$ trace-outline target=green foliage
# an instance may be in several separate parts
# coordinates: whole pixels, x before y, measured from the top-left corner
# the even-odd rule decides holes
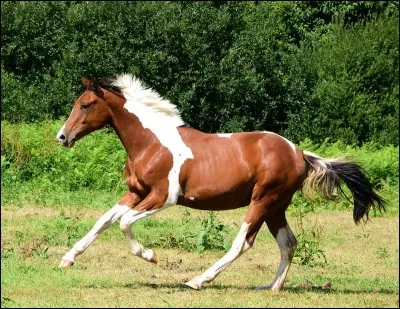
[[[345,28],[342,23],[332,24],[327,33],[322,36],[315,35],[307,39],[298,50],[296,56],[289,61],[290,65],[296,67],[290,79],[294,84],[289,90],[291,100],[295,101],[290,112],[287,129],[284,134],[294,140],[309,138],[316,142],[321,142],[328,137],[332,140],[341,140],[347,144],[355,144],[360,145],[365,142],[374,141],[383,145],[398,144],[398,113],[399,88],[398,71],[398,17],[386,15],[362,24],[357,24],[351,28]]]
[[[319,240],[321,232],[320,227],[318,227],[316,222],[311,226],[307,228],[305,226],[305,213],[301,207],[297,211],[296,219],[300,230],[296,236],[297,242],[297,247],[294,256],[293,262],[303,266],[313,267],[316,266],[324,266],[327,262],[324,250],[320,246],[320,242]]]
[[[223,232],[226,232],[226,227],[224,224],[220,224],[216,223],[216,216],[215,212],[209,212],[209,217],[203,220],[201,229],[195,233],[197,249],[199,252],[203,252],[205,250],[220,250],[227,249],[224,243],[224,239],[222,235]]]
[[[208,216],[201,220],[201,225],[199,226],[198,221],[194,222],[189,218],[190,214],[188,212],[182,223],[184,230],[179,232],[175,229],[173,233],[172,232],[164,233],[158,237],[151,236],[151,239],[144,238],[143,243],[150,247],[177,248],[188,251],[195,251],[202,252],[211,250],[228,250],[231,244],[226,241],[223,234],[227,235],[229,231],[227,226],[216,221],[216,213],[211,211],[212,212],[208,212]],[[160,228],[159,222],[155,223],[158,229]]]
[[[297,234],[296,237],[298,245],[295,252],[294,257],[293,263],[295,263],[304,266],[313,267],[318,266],[322,266],[327,263],[325,254],[323,248],[321,250],[318,236],[314,230],[302,230],[301,233]]]
[[[126,157],[126,153],[116,135],[108,129],[95,132],[81,140],[72,148],[68,149],[60,146],[55,139],[56,134],[63,123],[62,121],[48,121],[32,124],[13,124],[3,121],[1,128],[1,144],[2,202],[11,201],[18,204],[23,203],[61,205],[68,205],[93,204],[107,206],[119,199],[125,191],[126,187],[123,170]],[[330,143],[327,139],[321,144],[314,143],[309,140],[305,140],[299,144],[301,149],[313,152],[326,158],[343,157],[359,163],[365,171],[373,186],[381,191],[395,207],[398,199],[399,163],[399,146],[382,146],[376,143],[367,143],[360,147],[347,145],[341,142]],[[315,207],[316,203],[321,204],[327,203],[321,199],[312,203],[305,198],[296,195],[294,201],[295,206],[313,211],[321,206]],[[349,207],[346,200],[334,205],[330,203],[328,208],[337,207]],[[99,191],[97,199],[92,198],[91,190]]]
[[[296,142],[309,138],[320,143],[327,137],[350,144],[373,141],[386,145],[398,145],[398,1],[325,1],[257,2],[141,1],[136,2],[114,1],[20,2],[2,1],[1,42],[2,119],[11,122],[31,122],[62,118],[69,114],[72,103],[81,92],[80,76],[114,76],[126,72],[134,74],[178,106],[185,121],[204,132],[222,132],[258,130],[270,130],[285,135]]]
[[[43,189],[61,189],[72,191],[83,188],[109,190],[125,190],[125,182],[123,176],[124,162],[126,158],[126,153],[115,134],[108,131],[97,132],[77,143],[76,147],[69,149],[62,148],[56,141],[54,137],[64,122],[50,122],[38,123],[31,125],[24,124],[18,125],[11,125],[2,121],[2,136],[1,145],[2,159],[1,163],[2,173],[2,188],[5,184],[12,186],[25,182],[37,183]],[[91,149],[90,153],[86,149]]]

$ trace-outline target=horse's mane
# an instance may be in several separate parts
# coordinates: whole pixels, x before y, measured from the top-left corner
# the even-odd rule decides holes
[[[121,93],[123,94],[126,100],[131,102],[134,104],[141,104],[149,108],[153,113],[162,114],[167,118],[173,119],[182,125],[184,124],[183,120],[181,119],[179,111],[175,105],[168,100],[161,97],[158,93],[147,86],[141,81],[135,77],[129,74],[121,74],[114,79],[108,78],[96,78],[91,81],[87,88],[94,91],[100,87],[109,90]]]
[[[112,91],[116,92],[121,93],[121,89],[118,87],[114,85],[114,80],[106,77],[96,77],[92,79],[94,80],[90,80],[89,83],[86,88],[97,93],[102,91],[99,88],[99,87]]]

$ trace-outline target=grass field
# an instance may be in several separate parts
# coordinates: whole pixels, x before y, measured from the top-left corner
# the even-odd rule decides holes
[[[330,210],[317,211],[305,214],[302,220],[302,228],[313,231],[318,240],[319,248],[325,255],[327,263],[317,256],[313,267],[292,263],[283,292],[257,291],[256,286],[269,284],[276,272],[280,257],[278,247],[266,227],[262,228],[253,247],[224,271],[211,283],[207,284],[199,291],[187,289],[183,283],[201,273],[223,256],[224,250],[189,251],[179,248],[187,229],[207,219],[208,213],[175,206],[137,223],[134,227],[137,238],[146,245],[152,245],[160,260],[158,265],[151,264],[131,255],[117,223],[102,234],[84,254],[78,257],[74,267],[62,270],[57,267],[61,258],[75,241],[87,233],[93,224],[109,208],[101,207],[68,206],[67,202],[57,207],[48,207],[26,204],[2,203],[1,214],[2,244],[2,307],[265,307],[399,307],[399,225],[398,210],[374,217],[365,225],[355,226],[350,209],[338,211]],[[216,222],[225,226],[224,240],[227,246],[233,240],[245,216],[246,208],[217,213]],[[292,205],[288,215],[288,220],[295,234],[300,232],[299,220]],[[330,289],[320,288],[326,282],[332,283]],[[168,246],[160,244],[160,239],[171,242]]]

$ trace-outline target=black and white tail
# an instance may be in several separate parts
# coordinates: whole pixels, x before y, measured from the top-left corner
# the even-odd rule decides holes
[[[318,192],[325,198],[329,200],[333,200],[335,190],[347,198],[341,187],[343,181],[352,193],[354,205],[353,216],[354,221],[357,225],[364,216],[366,221],[371,207],[379,210],[380,212],[385,211],[385,200],[376,193],[361,167],[356,163],[338,159],[328,159],[322,158],[310,152],[304,151],[304,158],[308,164],[308,175],[303,184],[303,191],[307,196],[311,197],[314,190]]]

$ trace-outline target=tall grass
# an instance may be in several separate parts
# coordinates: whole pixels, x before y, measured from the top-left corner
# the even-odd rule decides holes
[[[18,205],[25,204],[44,205],[54,207],[63,203],[67,203],[78,206],[83,204],[87,207],[108,206],[118,201],[126,189],[123,170],[126,154],[115,133],[108,129],[95,132],[81,140],[71,149],[63,148],[56,142],[55,135],[64,122],[60,120],[29,124],[11,124],[4,121],[1,124],[1,174],[2,204],[11,204]],[[382,146],[372,143],[368,143],[360,147],[346,145],[340,142],[331,143],[327,140],[319,145],[307,140],[299,144],[301,149],[311,151],[324,157],[331,157],[344,156],[349,159],[359,162],[366,172],[372,184],[384,194],[394,206],[398,204],[399,161],[399,146]],[[294,203],[305,204],[312,208],[317,204],[310,203],[300,196],[295,196]],[[334,204],[316,200],[330,208]],[[336,204],[339,208],[347,203],[343,201]]]

